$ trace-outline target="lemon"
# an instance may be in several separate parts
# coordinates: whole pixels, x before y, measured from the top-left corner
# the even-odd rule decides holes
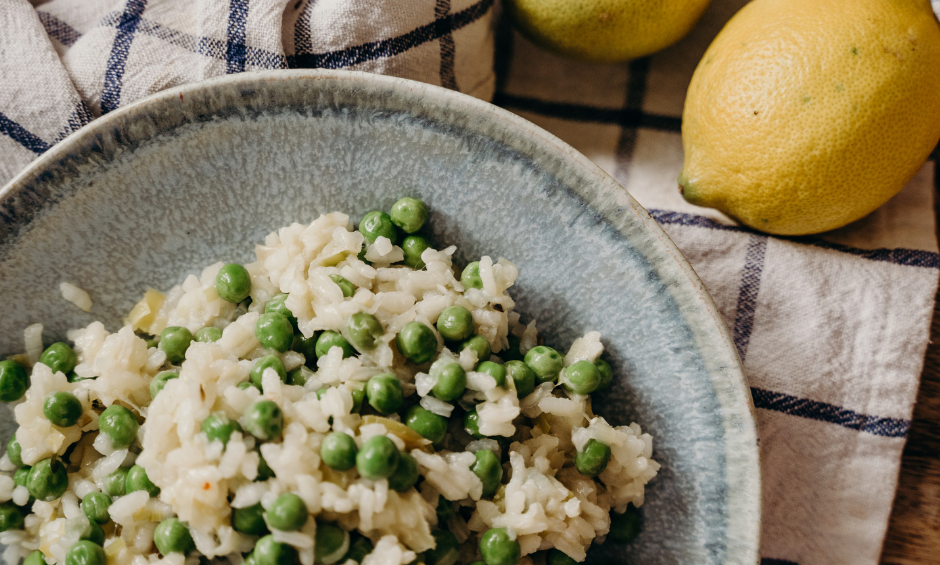
[[[505,0],[504,6],[516,28],[538,45],[562,55],[583,60],[603,62],[623,61],[644,56],[674,44],[689,32],[708,5],[708,0]]]
[[[737,13],[725,26],[703,56],[690,83],[683,113],[682,135],[685,154],[679,185],[684,197],[693,204],[716,208],[746,225],[768,233],[792,235],[815,233],[836,228],[865,216],[896,194],[918,170],[940,138],[940,29],[928,0],[754,0]]]

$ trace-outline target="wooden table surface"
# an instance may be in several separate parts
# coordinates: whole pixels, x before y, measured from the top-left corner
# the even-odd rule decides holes
[[[882,554],[882,563],[905,565],[909,564],[940,563],[940,307],[935,304],[926,357],[912,423],[903,455],[898,489]],[[937,299],[940,304],[940,292]]]

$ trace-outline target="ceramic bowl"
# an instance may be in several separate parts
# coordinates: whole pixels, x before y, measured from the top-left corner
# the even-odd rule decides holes
[[[170,89],[106,115],[52,148],[0,191],[0,354],[23,351],[22,329],[42,321],[46,342],[64,338],[66,330],[100,319],[113,331],[147,287],[166,289],[215,261],[247,261],[268,232],[292,222],[309,222],[322,213],[341,209],[356,220],[369,210],[386,209],[403,194],[423,198],[431,207],[430,228],[434,241],[457,245],[456,262],[462,265],[485,254],[512,260],[521,273],[512,293],[525,320],[536,319],[546,343],[563,348],[588,330],[600,331],[617,376],[613,388],[595,403],[595,410],[617,425],[635,421],[654,436],[654,456],[663,469],[648,486],[641,535],[630,545],[601,544],[590,552],[592,563],[756,563],[758,552],[761,500],[758,440],[749,391],[731,339],[710,297],[685,259],[645,210],[610,177],[566,144],[531,123],[487,103],[436,87],[389,77],[342,71],[278,71],[240,74]],[[69,281],[91,292],[95,306],[86,314],[61,298],[59,282]],[[1,410],[5,443],[13,428],[10,410]]]

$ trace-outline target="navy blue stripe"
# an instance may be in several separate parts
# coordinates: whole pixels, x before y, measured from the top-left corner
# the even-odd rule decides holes
[[[940,254],[926,251],[899,248],[893,249],[862,249],[826,241],[812,236],[794,237],[781,237],[775,236],[775,239],[792,242],[845,253],[874,261],[887,262],[898,265],[931,268],[940,268]],[[747,228],[722,224],[705,217],[673,211],[650,209],[649,213],[658,223],[666,225],[679,225],[754,234],[763,237],[767,237]]]
[[[53,144],[58,142],[87,124],[91,122],[94,118],[87,105],[84,101],[80,101],[73,110],[66,124],[56,137]]]
[[[245,71],[246,51],[246,25],[249,7],[249,0],[230,0],[230,4],[227,35],[226,56],[226,74],[239,73]]]
[[[646,96],[647,88],[647,82],[650,66],[650,58],[642,58],[629,62],[629,76],[626,99],[623,107],[624,111],[633,113],[642,112],[642,106]],[[639,131],[636,125],[623,125],[615,152],[617,166],[614,177],[624,186],[628,186],[632,163]]]
[[[304,6],[296,21],[294,29],[294,53],[310,52],[312,48],[312,35],[310,25],[310,18],[306,15],[315,2],[307,2]]]
[[[767,244],[767,238],[755,235],[749,241],[745,258],[745,263],[742,273],[733,333],[733,338],[742,361],[745,359],[753,328],[753,324]]]
[[[37,154],[41,154],[49,149],[50,145],[34,134],[25,129],[24,127],[10,119],[2,113],[0,113],[0,132],[6,135],[27,149]]]
[[[495,76],[496,92],[500,92],[504,89],[511,71],[514,48],[513,36],[514,32],[508,18],[504,17],[499,17],[495,25],[495,53],[497,54],[494,61],[494,72]]]
[[[228,51],[228,42],[214,38],[200,37],[176,30],[153,21],[142,18],[137,30],[137,34],[144,34],[161,40],[188,51],[205,55],[220,60],[227,60]],[[286,57],[280,54],[247,46],[245,46],[245,65],[264,68],[284,68],[286,64]]]
[[[439,43],[440,45],[440,55],[441,61],[439,74],[442,86],[449,89],[455,90],[459,90],[456,80],[455,69],[455,43],[452,34],[449,32],[441,36]],[[435,8],[435,17],[437,21],[447,17],[451,9],[451,4],[450,0],[437,0]]]
[[[102,114],[110,112],[119,106],[123,84],[123,78],[126,64],[133,38],[148,0],[128,0],[125,9],[121,14],[117,26],[117,31],[108,60],[101,102]]]
[[[896,418],[887,418],[863,414],[841,407],[821,402],[795,397],[787,394],[751,387],[751,393],[756,407],[795,416],[839,425],[846,428],[884,437],[895,438],[902,438],[906,436],[910,427],[910,421]]]
[[[481,0],[475,4],[461,11],[449,15],[397,37],[364,44],[326,53],[313,53],[299,52],[288,57],[288,67],[293,68],[322,68],[337,69],[351,66],[365,62],[394,56],[429,42],[439,39],[480,19],[492,8],[494,0]],[[298,45],[304,45],[302,37]]]
[[[504,92],[497,92],[493,99],[493,103],[504,108],[534,113],[545,116],[567,120],[620,126],[626,128],[642,128],[677,133],[681,133],[681,118],[646,113],[638,108],[604,108],[557,102],[550,102],[534,98],[511,95]]]
[[[57,17],[47,12],[37,10],[37,14],[47,34],[58,41],[66,47],[71,47],[82,35],[70,25]]]
[[[760,564],[761,565],[799,565],[795,562],[781,559],[767,558],[762,558]]]

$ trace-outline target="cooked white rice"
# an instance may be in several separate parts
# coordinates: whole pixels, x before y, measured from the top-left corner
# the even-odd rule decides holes
[[[257,538],[232,530],[231,510],[260,503],[267,508],[280,493],[293,492],[304,501],[311,515],[368,537],[376,547],[362,565],[405,565],[435,545],[432,530],[448,528],[462,544],[460,563],[478,559],[478,537],[489,528],[504,527],[519,542],[523,556],[555,547],[580,562],[593,541],[608,534],[610,512],[644,504],[644,486],[660,468],[652,458],[652,438],[636,424],[614,427],[592,413],[590,396],[570,395],[558,383],[544,383],[520,401],[510,378],[502,388],[488,375],[472,371],[479,360],[472,351],[450,352],[437,332],[439,357],[460,363],[469,373],[465,397],[448,403],[429,395],[437,379],[431,363],[417,366],[403,359],[392,342],[407,322],[420,321],[432,328],[443,309],[456,304],[471,311],[476,333],[487,337],[496,362],[509,345],[510,333],[518,337],[522,354],[539,343],[534,320],[523,326],[507,291],[516,281],[518,269],[506,259],[480,258],[482,289],[464,288],[451,265],[454,246],[421,254],[427,268],[417,271],[399,264],[403,250],[384,237],[367,246],[365,263],[357,257],[366,242],[343,212],[320,216],[310,225],[293,224],[267,236],[248,268],[252,284],[249,308],[221,300],[214,286],[221,263],[211,265],[165,294],[150,289],[130,313],[125,326],[112,334],[99,321],[68,333],[78,357],[75,383],[39,362],[42,326],[27,328],[24,363],[32,366],[30,388],[14,410],[25,465],[68,453],[69,491],[55,502],[35,502],[23,529],[0,533],[8,564],[39,548],[49,563],[64,563],[65,552],[78,539],[75,525],[85,519],[77,503],[88,493],[100,490],[104,477],[121,466],[141,465],[161,492],[155,499],[142,490],[114,499],[104,545],[109,565],[197,564],[199,555],[241,564]],[[325,329],[343,332],[349,316],[360,311],[375,315],[386,330],[374,349],[343,360],[339,347],[319,359],[305,387],[284,384],[272,369],[264,373],[261,390],[236,388],[248,379],[253,360],[273,352],[260,346],[253,329],[267,302],[282,292],[305,338]],[[394,372],[408,396],[419,395],[421,407],[441,416],[459,418],[465,407],[477,405],[480,433],[492,437],[478,441],[453,425],[441,451],[393,418],[356,414],[352,392],[377,373]],[[352,471],[338,474],[321,463],[319,446],[330,430],[346,431],[360,446],[367,437],[384,434],[417,459],[422,480],[403,494],[390,489],[387,480],[369,481]],[[208,414],[222,411],[235,421],[259,396],[276,402],[285,415],[282,441],[262,442],[236,431],[224,449],[199,430]],[[156,373],[169,368],[165,354],[138,334],[158,335],[168,326],[221,328],[223,337],[214,343],[192,342],[175,378],[151,401],[149,386]],[[116,403],[132,409],[143,423],[133,447],[117,451],[97,436],[99,412]],[[198,551],[161,557],[153,545],[153,530],[161,520],[175,516],[188,524]],[[43,416],[42,401],[52,391],[70,391],[81,401],[84,412],[77,425],[59,429]],[[494,497],[482,497],[483,484],[471,469],[479,449],[492,449],[504,461],[502,485]],[[610,446],[613,457],[596,480],[580,474],[573,466],[574,455],[593,438]],[[296,547],[302,565],[313,565],[315,519],[298,532],[274,532],[276,540]],[[573,342],[564,359],[565,367],[581,360],[595,361],[604,352],[598,332],[591,332]],[[0,475],[0,502],[24,503],[30,494]],[[440,496],[469,510],[439,525],[435,509]],[[84,309],[91,304],[86,292],[63,282],[63,295]],[[347,299],[329,275],[341,275],[358,287]],[[306,362],[299,352],[279,353],[288,371]],[[259,452],[276,475],[258,482]],[[11,472],[15,468],[4,454],[0,468]]]

